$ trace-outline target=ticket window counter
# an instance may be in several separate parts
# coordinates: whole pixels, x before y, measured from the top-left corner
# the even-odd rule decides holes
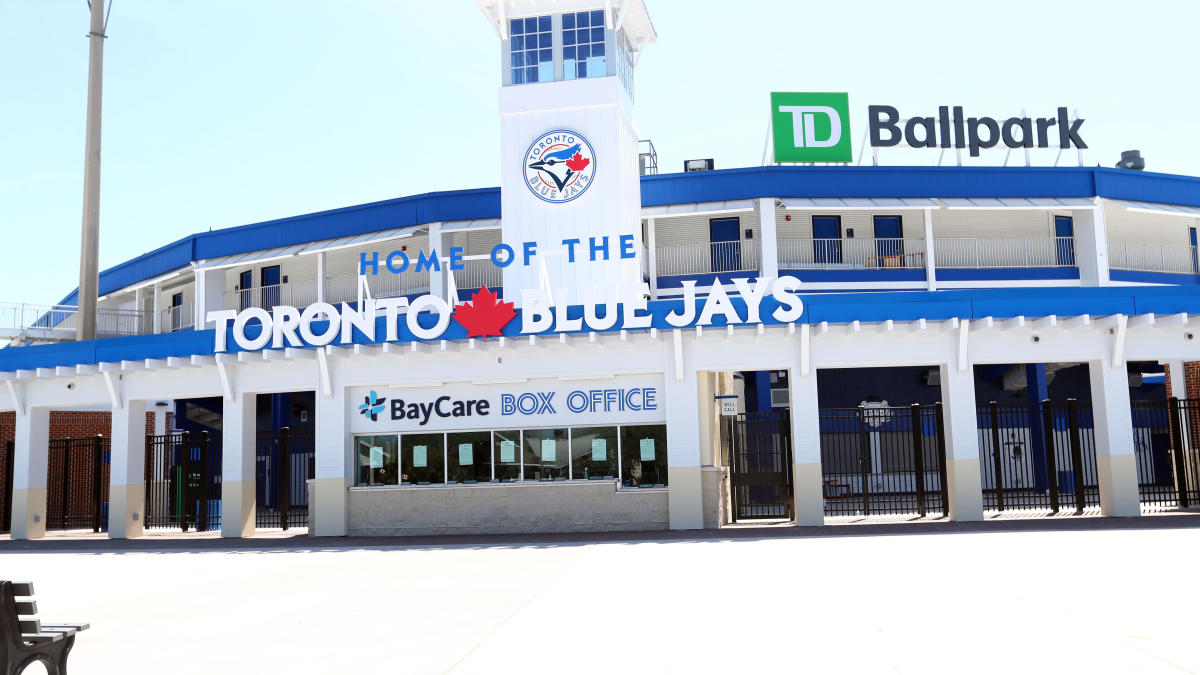
[[[662,488],[667,486],[667,444],[665,424],[645,425],[428,433],[377,434],[356,436],[354,445],[357,465],[356,484],[362,487],[468,485],[516,482],[618,481],[621,488]]]

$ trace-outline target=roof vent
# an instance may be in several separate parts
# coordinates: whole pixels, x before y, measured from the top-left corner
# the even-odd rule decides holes
[[[1133,170],[1144,170],[1145,166],[1145,161],[1139,150],[1130,150],[1121,152],[1120,160],[1115,167]]]
[[[686,160],[684,164],[684,172],[709,171],[714,170],[714,160],[710,158],[706,159],[700,159]]]

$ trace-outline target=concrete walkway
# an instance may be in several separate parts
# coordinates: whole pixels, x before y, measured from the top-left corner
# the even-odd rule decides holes
[[[789,672],[886,673],[1200,673],[1195,610],[1199,605],[1200,513],[1130,519],[1064,518],[962,524],[935,522],[844,525],[824,528],[740,527],[708,532],[405,539],[316,539],[281,532],[245,540],[157,535],[134,541],[58,535],[34,542],[0,540],[0,577],[34,580],[45,619],[91,621],[71,660],[75,673],[703,673]]]

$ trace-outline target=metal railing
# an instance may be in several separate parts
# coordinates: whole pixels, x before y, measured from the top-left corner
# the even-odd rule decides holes
[[[455,284],[457,289],[477,289],[486,286],[493,290],[502,286],[502,270],[494,265],[490,259],[481,259],[477,260],[467,260],[463,262],[463,269],[453,271]]]
[[[1194,274],[1198,273],[1197,262],[1197,250],[1195,246],[1108,240],[1110,268],[1123,270]]]
[[[936,268],[991,268],[1072,267],[1076,265],[1075,243],[1073,237],[1046,237],[1042,238],[938,238],[934,240]]]
[[[760,268],[760,254],[758,241],[708,242],[656,246],[656,269],[658,277],[727,272],[756,271]]]
[[[0,338],[44,340],[74,340],[78,324],[78,307],[62,305],[39,305],[23,303],[0,303]],[[97,337],[108,337],[138,335],[146,332],[146,313],[139,311],[100,308],[97,312]]]
[[[923,268],[925,264],[925,240],[918,238],[868,238],[864,239],[779,239],[778,244],[779,268],[784,269],[854,269]]]
[[[409,270],[399,274],[383,271],[376,275],[365,275],[372,297],[381,298],[401,296],[427,292],[430,287],[429,274],[427,270],[419,272]],[[353,302],[358,301],[358,286],[360,278],[357,274],[326,278],[325,289],[325,300],[330,303]]]
[[[194,327],[194,308],[192,303],[186,303],[182,305],[169,307],[161,311],[160,316],[160,324],[159,328],[160,332],[173,332],[188,329]]]
[[[297,307],[304,307],[317,301],[316,279],[253,288],[241,289],[225,292],[225,308],[239,311],[252,307],[256,307],[269,310],[278,305]]]

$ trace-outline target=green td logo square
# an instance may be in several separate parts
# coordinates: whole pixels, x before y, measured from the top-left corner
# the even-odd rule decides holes
[[[852,162],[852,152],[849,123],[848,93],[820,93],[772,92],[771,97],[774,156],[775,162]]]

